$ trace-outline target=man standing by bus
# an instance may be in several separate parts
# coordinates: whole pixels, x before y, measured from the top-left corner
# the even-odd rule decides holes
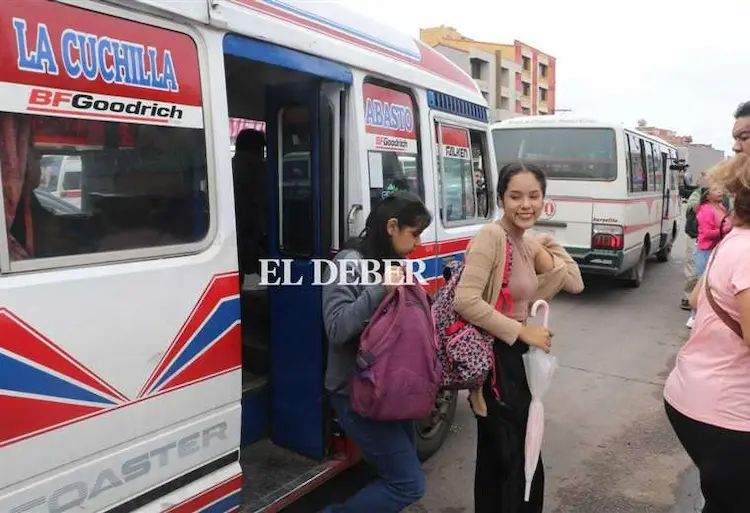
[[[735,154],[743,153],[750,155],[750,100],[740,104],[735,111],[734,115],[735,121],[732,131],[734,142],[732,149]],[[687,300],[699,277],[696,274],[693,254],[695,250],[695,239],[686,231],[687,239],[685,272],[687,280],[681,304],[681,308],[685,310],[692,310]],[[692,193],[687,202],[686,217],[690,217],[690,211],[695,212],[700,202],[702,188],[705,187],[704,178],[706,173],[701,173],[697,189]],[[691,315],[687,322],[686,327],[691,328],[695,317]],[[724,203],[729,210],[732,206],[731,198],[726,198]]]

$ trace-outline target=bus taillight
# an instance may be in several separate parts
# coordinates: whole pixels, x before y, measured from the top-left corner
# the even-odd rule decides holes
[[[606,225],[594,224],[592,230],[592,238],[591,245],[592,249],[622,250],[624,247],[624,231],[622,226],[616,225]]]

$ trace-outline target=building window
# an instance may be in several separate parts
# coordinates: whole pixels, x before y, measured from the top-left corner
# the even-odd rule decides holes
[[[541,78],[547,78],[548,74],[548,65],[541,63],[539,65],[539,73]]]
[[[3,135],[0,144],[3,178],[7,187],[15,176],[20,176],[29,193],[5,198],[7,228],[12,260],[28,260],[178,245],[198,242],[206,236],[209,225],[206,149],[203,129],[42,116],[0,113]]]
[[[526,71],[530,71],[531,65],[531,60],[528,56],[523,56],[522,58],[522,62],[523,70]]]
[[[540,87],[539,90],[539,101],[546,102],[548,98],[548,90]]]
[[[485,133],[461,127],[436,122],[435,128],[440,150],[438,161],[438,174],[440,197],[440,215],[445,225],[458,224],[479,219],[487,219],[491,211],[490,191],[488,185],[487,175],[488,171],[487,164],[488,147]]]
[[[531,111],[530,108],[526,107],[523,107],[521,110],[521,114],[524,115],[531,115]]]
[[[482,71],[483,63],[480,59],[471,58],[470,61],[471,71],[471,75],[473,79],[482,79]]]
[[[509,87],[510,85],[510,79],[511,73],[509,69],[502,66],[501,71],[501,86],[505,87]]]
[[[530,96],[530,91],[531,85],[527,82],[523,82],[522,85],[522,92],[523,96],[527,97]]]
[[[406,90],[393,85],[368,80],[363,87],[365,110],[365,127],[367,135],[365,142],[368,155],[371,210],[375,208],[381,199],[383,192],[387,190],[405,190],[418,194],[424,201],[424,188],[421,170],[421,159],[419,149],[418,111],[412,95]],[[391,112],[399,115],[385,116],[384,105],[390,106]]]

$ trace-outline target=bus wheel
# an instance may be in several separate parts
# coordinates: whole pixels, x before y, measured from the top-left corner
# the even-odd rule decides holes
[[[456,412],[458,393],[457,391],[441,391],[437,399],[431,415],[417,423],[416,443],[418,455],[421,461],[425,461],[435,454],[441,447],[448,435]]]
[[[662,248],[656,255],[657,261],[663,263],[668,261],[670,257],[671,252],[673,245],[673,241],[670,241],[667,245]]]
[[[666,246],[661,249],[656,255],[657,261],[663,263],[669,260],[674,243],[677,237],[677,227],[674,223],[671,234],[671,238]]]
[[[630,286],[635,288],[640,287],[644,280],[645,273],[646,269],[647,257],[647,249],[645,245],[642,250],[637,264],[631,271],[628,279],[628,283]]]

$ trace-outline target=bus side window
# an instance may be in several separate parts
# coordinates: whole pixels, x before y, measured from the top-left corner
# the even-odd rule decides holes
[[[3,163],[2,178],[8,195],[4,198],[7,233],[12,261],[29,260],[171,246],[198,242],[208,234],[209,216],[205,136],[203,129],[5,113],[0,112],[4,137],[0,138],[0,159]],[[10,157],[23,154],[23,160]]]
[[[664,184],[665,176],[662,163],[662,158],[659,145],[652,144],[653,159],[654,169],[654,177],[655,175],[654,186],[656,191],[662,191],[664,188]]]
[[[445,225],[455,223],[487,218],[491,209],[486,174],[487,150],[487,139],[484,133],[466,128],[448,125],[437,122],[435,127],[439,150],[438,165],[439,196],[441,217]]]
[[[474,130],[470,130],[473,169],[473,178],[475,186],[476,204],[476,217],[481,218],[488,218],[492,208],[492,201],[491,184],[488,175],[488,141],[486,133]]]
[[[365,127],[367,135],[365,145],[367,150],[370,191],[371,211],[375,209],[387,191],[408,191],[418,195],[424,202],[424,189],[419,142],[418,112],[416,103],[411,93],[406,90],[369,77],[362,86],[365,105]],[[399,109],[402,115],[387,118],[382,105],[390,105]]]
[[[653,143],[646,141],[642,141],[644,149],[648,184],[647,191],[656,191],[656,182],[654,161],[653,152]]]
[[[630,192],[642,192],[647,190],[647,179],[645,169],[645,165],[643,157],[642,140],[634,135],[630,134],[628,135],[629,143],[629,150],[631,173]]]

